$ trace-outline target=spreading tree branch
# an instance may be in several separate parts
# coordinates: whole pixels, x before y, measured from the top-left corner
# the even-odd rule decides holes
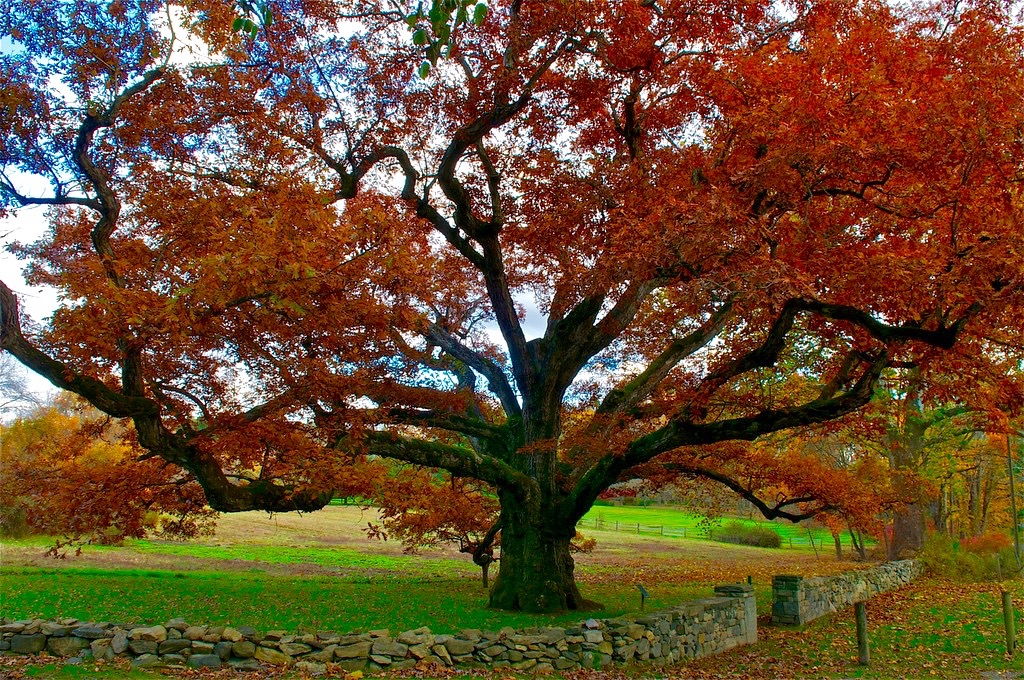
[[[784,509],[796,505],[805,505],[817,501],[815,497],[805,496],[781,500],[771,506],[764,501],[752,490],[734,478],[705,466],[673,464],[664,464],[665,469],[678,474],[709,479],[722,484],[753,505],[760,511],[765,518],[771,520],[779,518],[797,522],[815,517],[819,514],[833,509],[833,505],[826,503],[819,503],[812,507],[798,512],[789,511]]]
[[[509,489],[515,493],[530,495],[537,493],[538,487],[536,481],[495,457],[478,452],[470,448],[451,446],[443,443],[405,437],[396,433],[375,431],[367,434],[366,441],[367,453],[395,459],[413,464],[444,469],[456,476],[473,478],[500,488]],[[340,440],[337,445],[344,447],[346,440]]]
[[[513,390],[500,366],[459,342],[455,337],[436,324],[430,323],[424,333],[425,337],[453,357],[469,366],[487,379],[490,388],[498,397],[507,416],[511,418],[521,416],[522,410]]]

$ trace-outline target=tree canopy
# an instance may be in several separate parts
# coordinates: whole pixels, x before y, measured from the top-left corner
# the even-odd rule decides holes
[[[946,386],[970,386],[997,408],[1018,410],[1022,316],[1023,33],[1010,2],[958,2],[625,0],[492,2],[477,26],[442,1],[436,17],[400,3],[329,0],[272,2],[238,31],[237,8],[221,0],[15,1],[0,27],[11,48],[0,55],[3,213],[50,205],[50,234],[20,247],[32,282],[58,287],[64,303],[42,330],[25,330],[14,294],[0,282],[0,346],[19,361],[112,416],[132,418],[141,447],[195,476],[212,507],[221,511],[316,509],[353,480],[353,460],[378,455],[489,484],[501,504],[502,555],[490,605],[538,611],[589,606],[575,585],[569,547],[577,521],[606,487],[651,466],[719,480],[757,504],[767,517],[802,518],[844,502],[840,483],[761,498],[764,478],[799,478],[796,458],[735,455],[735,442],[843,416],[868,403],[883,369],[908,366],[952,375]]]

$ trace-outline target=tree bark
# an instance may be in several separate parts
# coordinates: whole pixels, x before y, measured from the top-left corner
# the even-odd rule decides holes
[[[901,559],[912,556],[923,548],[925,533],[925,513],[920,503],[911,503],[893,517],[893,532],[892,541],[887,545],[888,559],[892,560]]]
[[[908,387],[902,403],[902,422],[891,434],[890,464],[897,470],[919,471],[925,463],[925,434],[929,423],[923,415],[920,395],[923,388],[919,369],[915,368],[908,375]],[[911,496],[917,498],[901,509],[896,510],[893,517],[893,539],[887,546],[887,558],[891,560],[913,556],[923,548],[926,531],[927,498],[923,497],[919,489],[907,489]]]
[[[527,504],[511,495],[502,494],[503,522],[499,566],[490,595],[489,606],[496,609],[517,610],[533,613],[548,613],[569,610],[597,609],[602,606],[582,597],[574,578],[574,560],[570,551],[570,544],[575,534],[575,524],[569,521],[563,521],[549,512],[534,512]]]

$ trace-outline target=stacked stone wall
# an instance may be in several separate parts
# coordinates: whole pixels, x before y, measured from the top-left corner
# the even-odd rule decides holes
[[[530,672],[641,663],[663,664],[715,654],[757,640],[755,600],[752,587],[740,584],[715,588],[716,597],[693,601],[637,618],[591,619],[567,628],[504,629],[497,631],[464,630],[457,634],[435,634],[425,627],[393,635],[387,629],[347,634],[324,632],[297,634],[281,631],[260,632],[250,627],[198,626],[177,618],[162,625],[134,626],[63,619],[55,621],[0,619],[0,653],[47,654],[79,664],[87,658],[108,660],[130,656],[135,667],[170,667],[259,669],[264,665],[291,666],[312,674],[324,673],[329,663],[350,671],[398,670],[433,664],[447,667],[507,669]]]
[[[786,625],[803,625],[817,618],[867,600],[875,594],[899,588],[907,584],[922,573],[924,565],[914,560],[900,560],[870,568],[827,577],[805,577],[789,575],[780,575],[773,577],[773,596],[772,623]]]

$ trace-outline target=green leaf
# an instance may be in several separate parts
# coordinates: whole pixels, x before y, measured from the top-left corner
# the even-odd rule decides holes
[[[425,80],[429,75],[431,69],[431,65],[429,61],[425,60],[421,64],[418,70],[418,74],[420,78]]]
[[[241,17],[235,19],[232,25],[232,31],[235,32],[239,31],[243,26],[246,20]]]
[[[249,31],[252,38],[255,39],[259,31],[259,27],[255,25],[254,24],[250,31]]]
[[[478,3],[474,9],[473,18],[473,23],[476,25],[482,25],[489,9],[485,3]]]
[[[263,13],[263,22],[265,26],[270,26],[273,22],[273,12],[268,6]]]
[[[423,29],[418,29],[413,34],[413,40],[414,44],[419,45],[425,45],[429,42],[427,34]]]
[[[248,19],[244,19],[242,26],[243,31],[246,32],[251,33],[255,25],[252,21]]]
[[[454,25],[457,26],[467,21],[468,15],[465,7],[460,6],[457,11],[455,16]]]
[[[414,27],[417,22],[421,17],[421,13],[418,12],[407,15],[405,18],[405,22],[410,28]]]

